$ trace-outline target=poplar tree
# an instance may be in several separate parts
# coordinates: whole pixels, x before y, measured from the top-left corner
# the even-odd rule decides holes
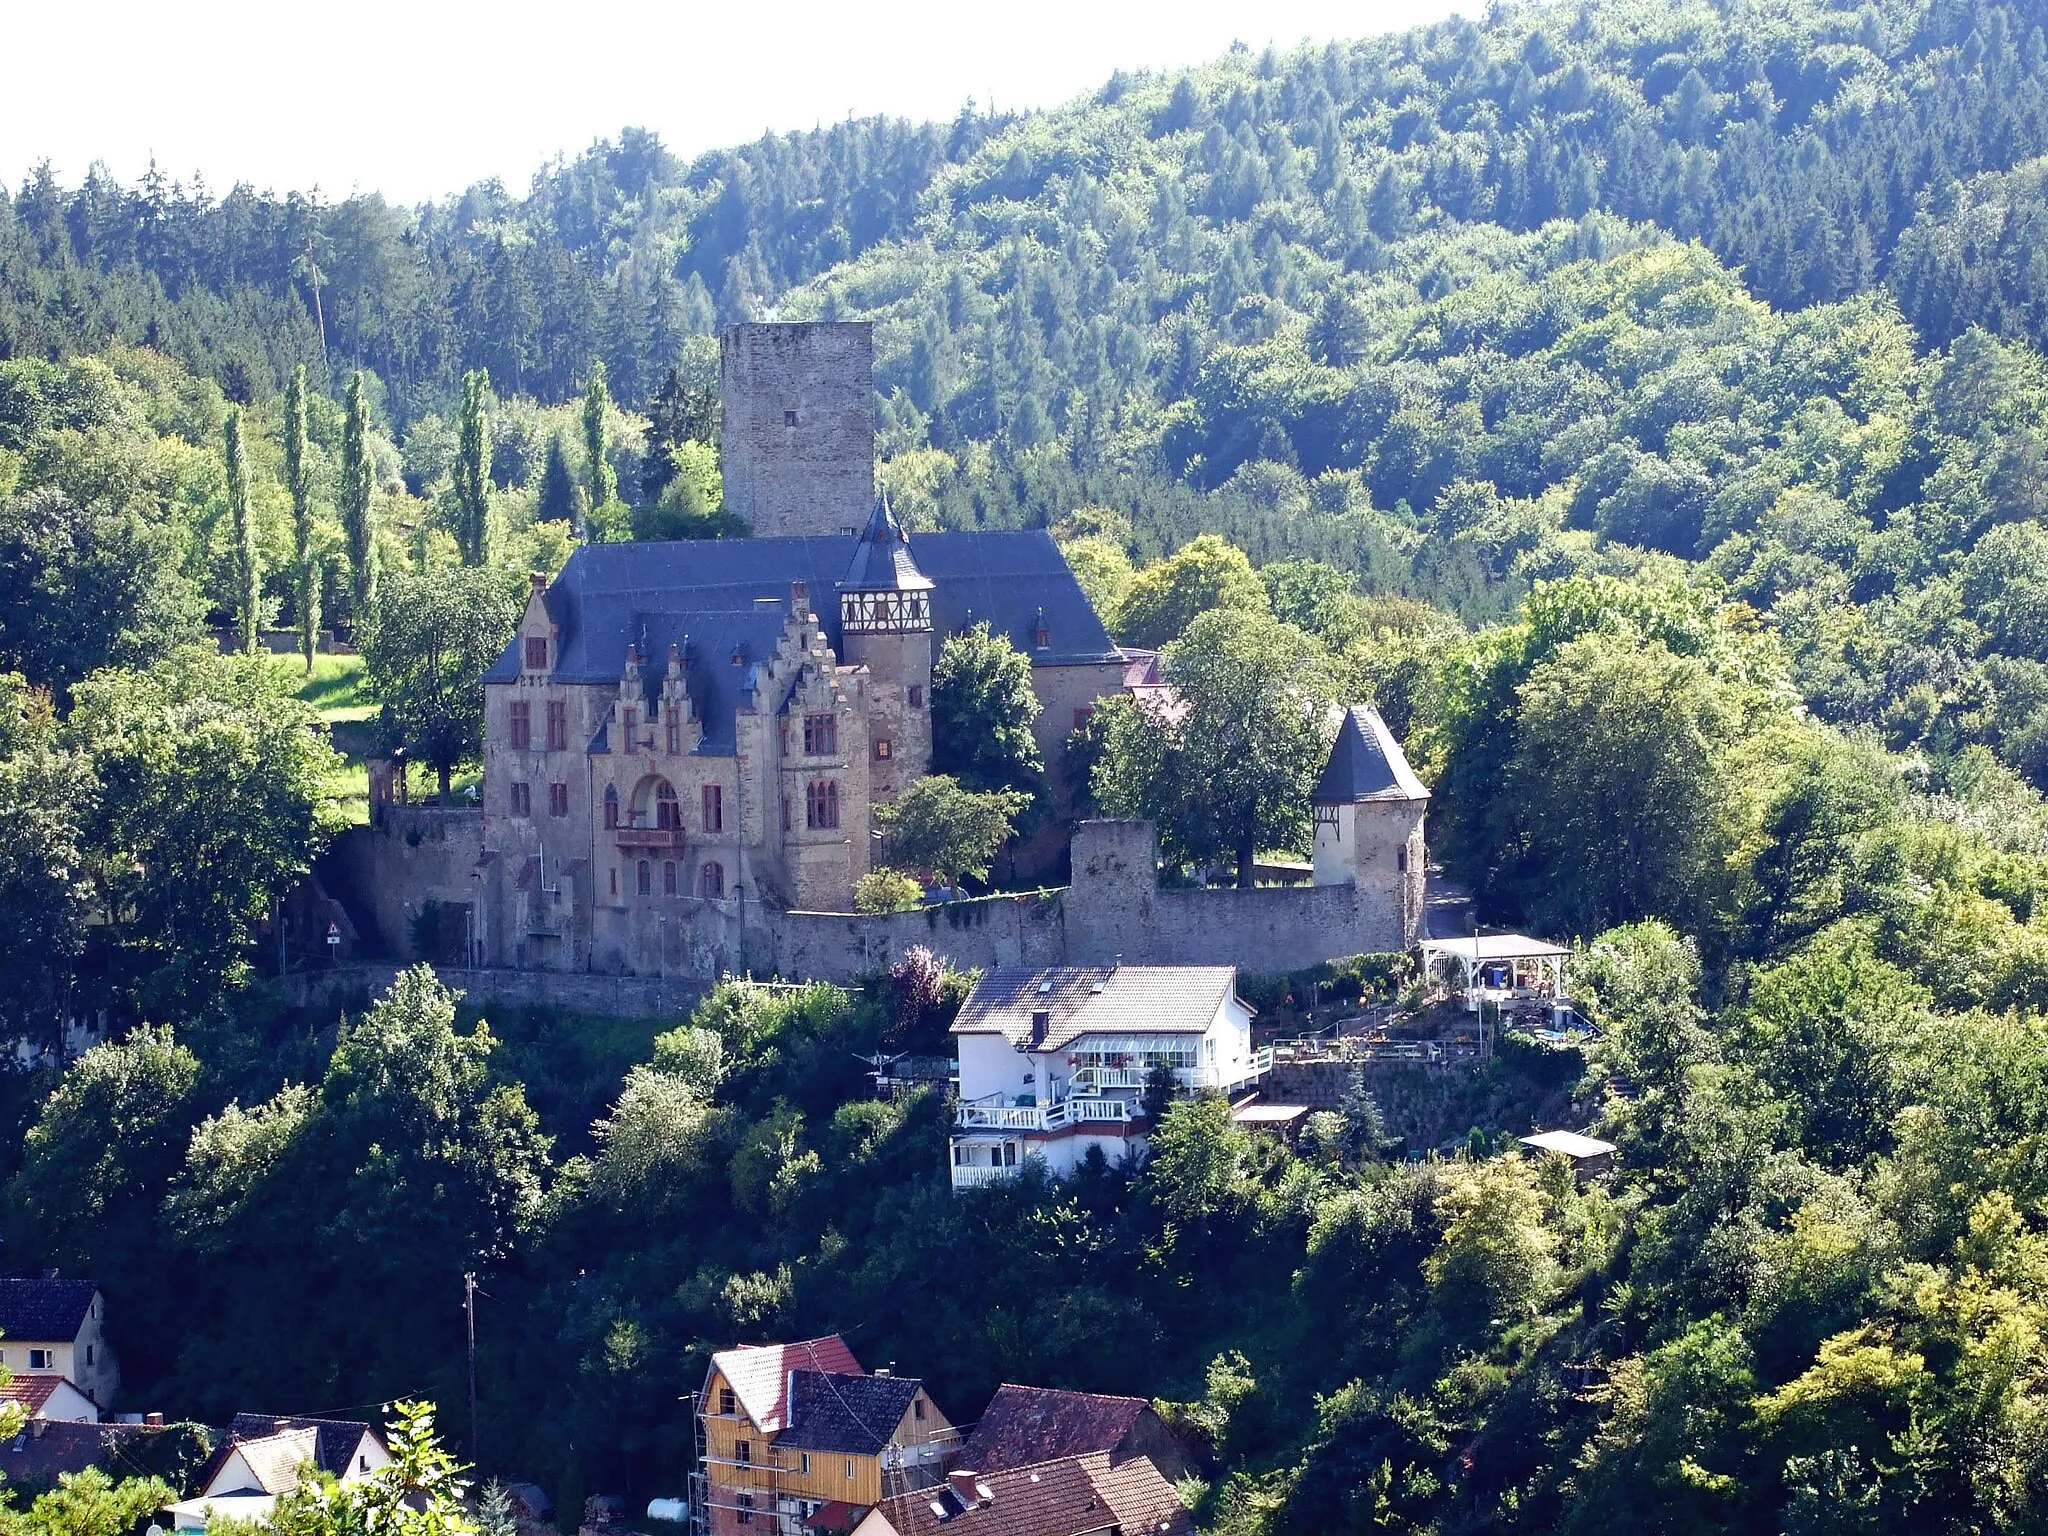
[[[586,492],[589,507],[594,510],[604,507],[617,499],[617,476],[609,460],[607,416],[610,400],[603,361],[595,364],[584,395],[582,423],[586,454]]]
[[[303,365],[296,367],[287,385],[284,406],[283,456],[286,479],[293,509],[295,578],[301,653],[308,673],[313,671],[320,619],[320,586],[313,548],[313,523],[310,468],[306,451],[305,371]]]
[[[261,574],[249,493],[239,410],[232,410],[226,419],[224,443],[230,516],[233,531],[237,613],[244,650],[253,654],[257,648]]]
[[[346,411],[342,441],[340,487],[340,508],[350,570],[352,622],[359,628],[369,619],[377,588],[376,554],[371,517],[372,473],[368,440],[367,408],[363,373],[360,369],[351,375],[346,394]]]
[[[490,382],[486,371],[474,370],[465,375],[459,423],[457,455],[453,471],[453,492],[456,503],[456,540],[466,566],[488,565],[491,555],[488,467],[491,455],[490,430],[484,399]]]

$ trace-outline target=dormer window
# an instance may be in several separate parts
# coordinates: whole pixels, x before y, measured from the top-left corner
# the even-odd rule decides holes
[[[524,640],[525,666],[527,671],[546,671],[548,667],[548,656],[549,646],[548,639],[543,636],[530,636]]]

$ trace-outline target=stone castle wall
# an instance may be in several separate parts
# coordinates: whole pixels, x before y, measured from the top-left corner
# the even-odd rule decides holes
[[[347,869],[343,900],[359,903],[367,892],[383,951],[400,959],[466,960],[463,936],[476,930],[459,907],[480,900],[486,953],[494,967],[622,974],[678,982],[745,973],[846,981],[886,967],[912,946],[926,946],[962,967],[1127,963],[1233,964],[1254,973],[1293,970],[1359,953],[1404,950],[1419,936],[1404,922],[1398,891],[1361,886],[1190,890],[1158,889],[1153,827],[1140,821],[1085,821],[1074,831],[1072,884],[1051,892],[997,895],[885,916],[783,910],[764,906],[749,892],[717,901],[688,897],[635,908],[610,928],[594,963],[587,943],[521,948],[525,894],[503,860],[478,866],[482,815],[476,811],[386,806],[375,825],[346,833],[329,862]],[[419,920],[426,902],[448,906],[433,930]]]
[[[868,519],[874,495],[875,411],[872,326],[869,322],[743,324],[728,328],[720,335],[721,455],[725,509],[743,518],[755,536],[831,535],[858,530]]]

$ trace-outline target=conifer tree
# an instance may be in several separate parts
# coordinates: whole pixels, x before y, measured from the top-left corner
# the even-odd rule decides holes
[[[296,367],[287,385],[284,406],[283,451],[285,475],[293,509],[294,539],[294,571],[301,652],[308,674],[312,672],[319,631],[320,584],[313,549],[313,527],[310,467],[308,462],[305,393],[305,371],[303,365]]]
[[[261,572],[249,496],[247,472],[241,432],[241,411],[231,410],[226,420],[224,445],[230,517],[234,541],[235,599],[243,649],[253,654],[257,648]]]
[[[581,508],[578,501],[578,489],[568,468],[559,436],[550,439],[537,497],[536,517],[540,521],[565,521],[575,524],[581,521]]]
[[[371,518],[372,473],[369,454],[367,412],[363,371],[353,373],[347,389],[341,460],[340,509],[349,563],[353,623],[359,626],[369,617],[377,586],[376,555]]]
[[[609,459],[607,415],[610,400],[604,363],[595,362],[583,400],[582,423],[586,456],[585,488],[589,506],[593,511],[605,507],[617,499],[617,477]]]
[[[484,399],[490,383],[487,372],[478,369],[465,375],[459,424],[457,454],[453,472],[453,488],[456,504],[456,540],[466,566],[488,565],[491,555],[488,470],[491,455],[490,430]]]

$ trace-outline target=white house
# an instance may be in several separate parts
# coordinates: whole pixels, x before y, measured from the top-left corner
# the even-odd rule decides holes
[[[19,1372],[0,1388],[0,1402],[13,1402],[23,1405],[29,1419],[81,1423],[99,1423],[100,1413],[98,1405],[74,1383],[54,1372]]]
[[[64,1279],[53,1272],[38,1278],[0,1278],[0,1365],[14,1372],[47,1373],[66,1379],[103,1410],[112,1406],[119,1384],[119,1371],[104,1336],[105,1302],[94,1280]]]
[[[951,1028],[958,1047],[960,1104],[950,1145],[953,1187],[973,1187],[1013,1176],[1028,1158],[1038,1157],[1055,1176],[1074,1172],[1094,1147],[1113,1164],[1137,1154],[1146,1145],[1143,1101],[1154,1072],[1168,1071],[1176,1093],[1229,1092],[1260,1077],[1270,1067],[1270,1054],[1252,1052],[1250,1028],[1253,1010],[1237,996],[1235,967],[1118,966],[997,969],[982,973]]]
[[[228,1438],[201,1475],[201,1492],[192,1498],[167,1507],[175,1536],[201,1536],[211,1521],[222,1517],[267,1523],[278,1497],[294,1490],[310,1468],[326,1472],[344,1484],[368,1476],[391,1463],[392,1457],[372,1426],[359,1422],[238,1414],[230,1425]]]

